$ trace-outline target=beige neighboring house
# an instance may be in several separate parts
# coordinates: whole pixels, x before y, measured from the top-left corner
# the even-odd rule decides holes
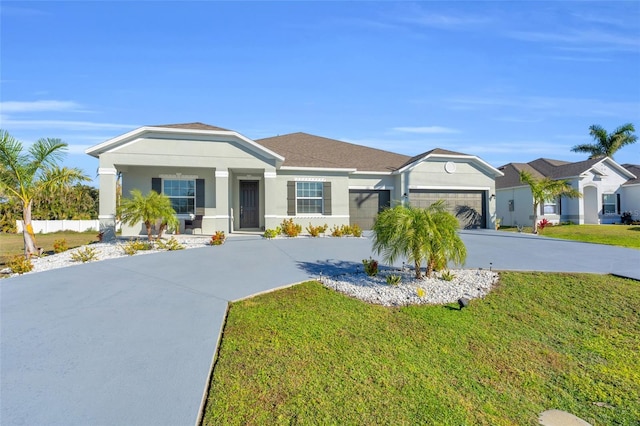
[[[101,229],[107,232],[113,231],[115,223],[117,178],[121,175],[122,193],[126,197],[134,188],[146,193],[152,189],[169,196],[181,222],[181,232],[197,223],[197,230],[207,235],[219,230],[227,232],[256,231],[274,228],[289,218],[305,227],[309,224],[322,225],[358,224],[364,229],[370,229],[376,216],[383,208],[398,202],[409,202],[414,205],[425,206],[443,198],[451,212],[457,213],[463,227],[492,228],[495,223],[495,178],[503,174],[476,156],[439,149],[434,149],[413,157],[303,133],[296,133],[256,140],[252,140],[235,131],[200,123],[189,123],[142,127],[87,149],[86,153],[99,159]],[[126,236],[141,235],[145,232],[142,224],[132,227],[123,226],[122,233]]]
[[[538,220],[547,219],[550,223],[569,222],[577,224],[605,224],[620,223],[622,213],[626,211],[634,211],[637,218],[640,207],[640,185],[631,167],[624,167],[607,156],[578,162],[570,162],[541,158],[528,163],[510,163],[498,168],[504,175],[496,179],[497,215],[503,226],[531,226],[533,216],[533,200],[530,187],[520,181],[520,171],[528,171],[535,179],[550,178],[556,180],[565,180],[582,194],[582,198],[569,199],[565,197],[543,203],[538,214]]]

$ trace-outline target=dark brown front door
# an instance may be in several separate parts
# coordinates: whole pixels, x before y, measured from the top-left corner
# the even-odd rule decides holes
[[[240,228],[259,228],[259,202],[258,195],[259,181],[240,181]]]

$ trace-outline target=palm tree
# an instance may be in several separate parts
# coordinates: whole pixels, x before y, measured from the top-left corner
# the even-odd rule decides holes
[[[565,180],[553,180],[547,177],[540,179],[536,179],[528,171],[520,171],[520,181],[529,185],[532,193],[533,201],[533,222],[532,233],[537,233],[538,221],[538,207],[545,202],[554,200],[561,196],[569,198],[580,198],[582,195],[578,190],[574,188]]]
[[[23,225],[24,251],[27,258],[37,253],[37,247],[32,225],[32,209],[34,200],[40,199],[51,191],[70,186],[75,183],[90,180],[79,168],[60,168],[58,165],[68,145],[59,139],[46,138],[40,139],[30,146],[27,153],[23,153],[23,145],[6,131],[0,129],[0,188],[7,197],[18,200],[22,207]]]
[[[635,129],[632,123],[627,123],[617,128],[614,132],[610,134],[602,127],[598,125],[593,125],[589,127],[589,132],[595,141],[593,144],[580,144],[573,147],[570,151],[577,152],[582,152],[590,154],[589,158],[612,157],[623,146],[632,144],[637,141],[637,137],[634,133]]]
[[[444,201],[439,201],[425,209],[409,206],[401,205],[385,210],[378,215],[373,227],[374,236],[373,241],[373,248],[378,254],[382,253],[386,262],[393,263],[401,257],[405,257],[409,262],[414,261],[416,279],[422,278],[421,265],[424,260],[427,264],[426,276],[430,277],[433,270],[444,268],[449,260],[459,264],[465,263],[466,255],[466,248],[457,233],[459,224],[456,218],[445,210]]]
[[[178,226],[179,222],[170,200],[166,195],[150,191],[145,197],[140,190],[135,189],[130,192],[132,198],[122,198],[121,201],[118,214],[122,223],[133,226],[142,221],[146,228],[149,242],[152,240],[152,226],[158,222],[160,222],[158,233],[160,239],[165,228],[174,228]]]

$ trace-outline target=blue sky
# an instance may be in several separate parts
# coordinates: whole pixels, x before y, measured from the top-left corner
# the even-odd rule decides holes
[[[1,33],[0,127],[27,144],[41,137],[59,137],[70,144],[64,165],[81,168],[94,178],[99,162],[83,152],[86,148],[144,125],[198,121],[235,130],[253,139],[300,131],[415,156],[436,147],[477,155],[496,167],[509,162],[526,162],[542,157],[573,161],[585,160],[587,155],[570,152],[572,145],[591,141],[587,127],[598,123],[609,131],[631,121],[640,133],[640,1],[582,2],[578,1],[372,2],[182,2],[2,1],[0,5]],[[640,142],[619,151],[614,158],[620,163],[640,163]]]

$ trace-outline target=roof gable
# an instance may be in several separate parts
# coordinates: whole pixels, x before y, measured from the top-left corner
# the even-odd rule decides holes
[[[416,166],[422,162],[429,160],[430,158],[449,159],[453,160],[456,159],[465,159],[474,163],[494,177],[502,176],[502,172],[482,160],[476,156],[442,149],[440,148],[436,148],[413,157],[408,160],[398,168],[397,172],[403,172]]]
[[[178,137],[190,136],[200,138],[203,140],[236,140],[255,152],[259,152],[267,157],[273,158],[279,163],[283,162],[285,158],[237,132],[197,122],[195,123],[174,124],[158,126],[145,126],[108,140],[102,143],[89,148],[84,152],[97,158],[104,153],[116,150],[124,145],[132,143],[150,134],[160,134]]]

